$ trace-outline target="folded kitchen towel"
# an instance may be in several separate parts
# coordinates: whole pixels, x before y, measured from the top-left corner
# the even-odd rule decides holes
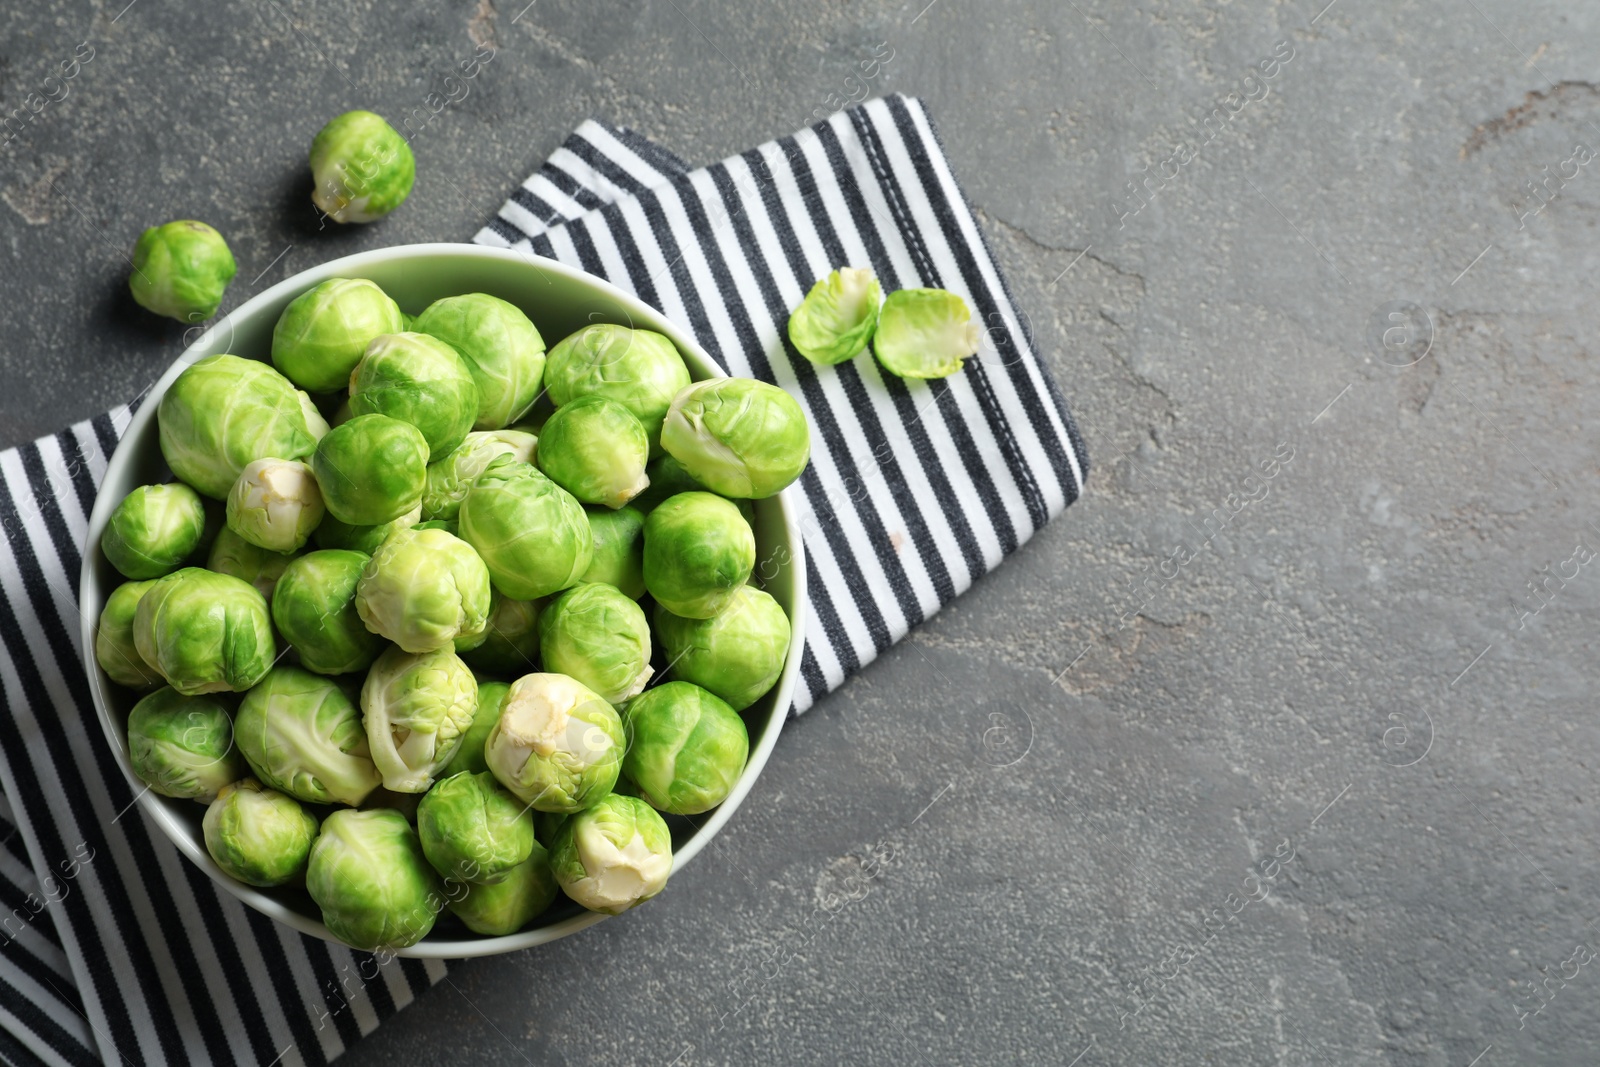
[[[927,115],[917,101],[900,97],[870,102],[793,136],[697,171],[637,133],[587,122],[512,197],[476,240],[561,260],[612,280],[684,324],[730,373],[759,376],[792,391],[813,420],[813,462],[801,481],[812,614],[795,712],[806,708],[993,567],[1080,493],[1088,466],[1081,442],[954,180]],[[0,1061],[17,1064],[324,1063],[447,974],[439,961],[388,961],[300,935],[239,904],[178,853],[138,808],[95,719],[78,650],[77,571],[94,490],[133,410],[127,406],[0,456],[0,787],[0,914]],[[841,265],[871,266],[888,289],[932,285],[963,293],[988,332],[984,350],[961,374],[940,383],[901,382],[864,357],[840,367],[814,368],[786,345],[786,317],[816,278]]]

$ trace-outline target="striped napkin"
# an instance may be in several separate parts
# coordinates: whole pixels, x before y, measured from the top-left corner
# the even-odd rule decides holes
[[[813,461],[802,480],[811,615],[797,714],[997,564],[1081,492],[1088,459],[1062,399],[1041,364],[919,102],[900,97],[870,102],[808,130],[698,171],[634,132],[587,121],[506,204],[475,241],[555,258],[611,280],[689,327],[724,368],[781,384],[805,406],[814,426]],[[145,818],[101,734],[80,665],[76,592],[81,545],[98,482],[133,410],[127,406],[0,456],[0,937],[0,1061],[12,1064],[326,1063],[447,974],[440,961],[388,960],[302,936],[237,903],[178,853]],[[872,266],[887,289],[932,285],[963,293],[988,331],[985,351],[950,381],[912,384],[883,374],[868,356],[837,368],[814,368],[786,345],[786,317],[816,278],[841,265]]]

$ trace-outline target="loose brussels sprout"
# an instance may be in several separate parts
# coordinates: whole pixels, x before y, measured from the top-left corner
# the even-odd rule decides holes
[[[254,685],[268,672],[277,654],[265,598],[248,583],[227,575],[191,567],[160,578],[140,599],[135,613],[134,632],[135,646],[145,662],[157,669],[174,689],[187,696],[223,691],[243,691]]]
[[[330,514],[326,516],[313,535],[314,541],[319,548],[357,551],[370,556],[394,530],[414,527],[420,520],[421,510],[419,506],[394,520],[383,524],[358,526],[342,522]]]
[[[223,787],[243,776],[245,767],[234,747],[234,734],[228,707],[215,696],[185,696],[166,686],[140,699],[129,713],[127,731],[130,764],[135,774],[159,795],[210,802]]]
[[[699,686],[674,680],[649,690],[630,703],[623,719],[629,747],[623,763],[623,774],[638,787],[641,797],[658,810],[678,815],[700,814],[722,803],[737,782],[748,758],[748,731],[738,714],[728,703]]]
[[[306,877],[307,888],[330,932],[350,946],[368,950],[401,948],[417,943],[430,931],[444,903],[439,880],[423,855],[416,832],[401,813],[388,809],[357,811],[346,809],[333,812],[325,820],[311,850]]]
[[[223,500],[246,465],[259,458],[301,459],[311,454],[326,427],[309,402],[290,382],[265,363],[225,354],[201,359],[180,374],[164,394],[158,408],[159,443],[164,459],[177,477],[207,496]]]
[[[162,684],[163,680],[159,672],[143,660],[135,645],[134,622],[137,606],[144,593],[156,583],[151,580],[126,583],[116,588],[107,598],[100,616],[96,634],[95,649],[97,663],[114,682],[135,689],[143,689]]]
[[[662,426],[661,443],[697,481],[713,491],[729,497],[757,499],[773,496],[798,478],[809,459],[809,432],[804,412],[789,394],[770,384],[746,378],[723,378],[698,382],[677,394]]]
[[[790,621],[781,606],[767,592],[746,585],[737,590],[724,610],[709,619],[683,618],[658,606],[654,618],[656,633],[665,651],[673,677],[702,686],[729,703],[737,711],[743,711],[773,687],[782,671],[791,638]]]
[[[627,700],[642,692],[653,673],[650,662],[652,644],[648,621],[638,604],[612,585],[582,583],[559,596],[541,615],[541,657],[546,670],[569,676],[596,692],[601,698],[614,705]]]
[[[319,832],[318,820],[291,797],[262,787],[258,781],[248,778],[222,788],[204,816],[202,827],[207,850],[218,866],[235,879],[256,886],[278,886],[298,879],[305,871],[313,841]]]
[[[478,406],[474,426],[480,430],[497,430],[510,425],[526,413],[540,393],[545,365],[545,342],[527,316],[513,304],[487,294],[478,293],[444,298],[430,305],[416,320],[415,331],[439,339],[456,351],[466,363],[478,388]]]
[[[295,648],[305,669],[321,675],[337,675],[367,669],[383,648],[383,639],[366,628],[355,605],[356,587],[369,558],[358,551],[320,549],[291,560],[278,581],[271,600],[272,619],[283,637]]]
[[[755,542],[750,526],[732,503],[708,492],[690,492],[677,495],[655,508],[646,518],[644,532],[643,577],[650,595],[670,612],[690,618],[708,618],[722,611],[738,588],[749,579],[755,562]]]
[[[581,581],[613,585],[635,601],[645,594],[642,568],[644,515],[635,507],[626,506],[620,509],[598,508],[586,509],[595,545],[592,560]]]
[[[291,554],[280,553],[259,547],[245,540],[225,526],[218,534],[207,557],[206,569],[233,577],[249,583],[269,602],[274,595],[276,584],[295,557]]]
[[[458,517],[462,536],[482,557],[501,595],[528,601],[575,585],[593,560],[593,538],[586,514],[577,500],[533,467],[501,456],[478,478],[463,500]]]
[[[845,362],[863,351],[877,327],[882,288],[871,270],[845,267],[834,271],[814,284],[800,306],[789,318],[788,335],[796,350],[813,363],[829,365]]]
[[[615,508],[623,506],[649,484],[644,470],[650,446],[639,420],[622,404],[597,396],[584,396],[557,409],[545,423],[535,459],[540,470],[582,502]]]
[[[354,110],[337,116],[321,129],[312,142],[309,161],[314,183],[312,198],[316,206],[328,217],[339,223],[369,223],[383,217],[403,203],[412,189],[415,175],[415,160],[408,142],[379,116],[370,111]]]
[[[306,463],[269,458],[254,461],[243,470],[229,493],[226,505],[226,524],[235,534],[258,547],[281,553],[291,553],[300,549],[323,518],[325,511],[320,490],[310,466]]]
[[[884,303],[873,348],[880,363],[893,374],[904,378],[931,379],[947,377],[961,371],[963,360],[977,353],[983,333],[960,295],[940,289],[904,289],[892,292]]]
[[[144,230],[134,249],[129,285],[134,301],[152,312],[186,323],[198,323],[213,316],[222,301],[225,289],[236,273],[236,263],[223,237],[213,227],[195,220],[180,220]]]
[[[503,880],[513,868],[528,859],[536,845],[533,820],[527,808],[500,785],[489,772],[474,774],[460,774],[440,780],[423,798],[418,808],[417,825],[424,854],[440,875],[453,880],[492,884]]]
[[[587,909],[617,915],[657,895],[665,886],[672,867],[672,845],[669,829],[657,810],[638,798],[614,794],[604,797],[592,807],[569,818],[557,834],[549,853],[555,878],[567,896]]]
[[[570,335],[550,350],[545,370],[545,384],[552,401],[559,407],[585,395],[598,395],[624,404],[640,421],[652,446],[659,438],[662,421],[674,396],[690,384],[689,372],[673,343],[661,333],[609,324],[594,324]]]
[[[559,893],[544,846],[535,842],[529,859],[512,869],[501,881],[490,885],[472,884],[466,887],[466,892],[449,900],[449,908],[473,932],[488,936],[506,936],[517,932],[549,907]]]
[[[474,670],[519,675],[532,669],[539,650],[539,620],[543,603],[539,600],[518,600],[495,594],[481,644],[462,654],[464,659]]]
[[[329,514],[337,520],[355,526],[373,526],[389,523],[419,508],[429,454],[427,441],[414,425],[380,414],[363,414],[331,430],[317,446],[311,462]]]
[[[332,680],[293,667],[279,666],[246,695],[240,706],[234,730],[239,747],[255,776],[268,786],[306,803],[359,805],[379,784],[380,775],[371,757],[359,711],[345,690]]]
[[[293,300],[280,315],[273,332],[271,352],[272,362],[284,375],[301,388],[315,392],[330,392],[347,388],[351,373],[362,358],[368,344],[377,336],[400,332],[404,327],[399,307],[378,285],[366,279],[335,278],[324,281]]]
[[[478,703],[473,720],[451,760],[441,770],[438,777],[442,780],[464,772],[476,774],[489,771],[485,756],[486,741],[499,716],[501,703],[510,686],[506,683],[478,678]]]
[[[537,811],[572,813],[591,806],[612,789],[618,777],[624,742],[621,720],[611,705],[577,681],[560,674],[541,673],[525,675],[512,684],[501,704],[501,713],[486,742],[485,759],[496,778],[517,797]]]
[[[361,690],[361,704],[371,752],[387,789],[404,793],[425,793],[440,770],[451,761],[473,721],[477,706],[477,685],[472,673],[449,647],[416,655],[391,646],[374,663]]]
[[[382,414],[407,422],[421,431],[429,446],[429,461],[441,459],[463,442],[477,414],[478,389],[463,358],[446,344],[428,335],[417,333],[395,333],[374,338],[350,378],[350,402],[353,415]]]
[[[101,549],[107,560],[125,577],[137,580],[158,578],[173,571],[195,552],[205,528],[205,511],[200,495],[182,482],[138,487],[128,494],[115,509],[101,538]]]
[[[446,456],[428,466],[426,483],[422,499],[423,515],[428,519],[457,520],[461,502],[476,480],[498,456],[507,455],[520,462],[532,463],[538,439],[533,435],[511,429],[470,433],[460,445]]]
[[[410,529],[394,531],[371,558],[357,586],[355,606],[367,628],[415,654],[449,647],[457,637],[482,634],[490,607],[489,571],[470,545],[445,531]]]

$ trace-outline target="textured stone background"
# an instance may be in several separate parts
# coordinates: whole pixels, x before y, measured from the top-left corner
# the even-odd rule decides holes
[[[141,314],[125,294],[126,253],[144,225],[192,215],[225,231],[241,265],[226,307],[310,264],[363,247],[467,237],[582,117],[629,123],[697,162],[715,159],[804,124],[880,41],[897,51],[873,89],[923,95],[1087,437],[1097,468],[1087,497],[989,579],[793,727],[737,820],[657,903],[546,949],[470,964],[352,1053],[347,1062],[712,1065],[761,1063],[1374,1064],[1451,1067],[1591,1063],[1600,1040],[1600,961],[1571,972],[1579,944],[1597,945],[1595,646],[1600,567],[1579,565],[1600,542],[1592,329],[1600,169],[1572,162],[1600,144],[1600,23],[1592,6],[1486,0],[1106,3],[1102,0],[772,0],[566,0],[391,3],[69,0],[0,8],[0,111],[10,111],[86,38],[96,51],[60,100],[0,150],[0,446],[24,440],[133,396],[178,354],[181,330]],[[350,106],[404,115],[482,42],[498,50],[465,98],[417,135],[418,185],[405,209],[373,228],[318,233],[303,158],[319,123]],[[1295,54],[1136,214],[1126,189],[1196,129],[1280,41]],[[1213,910],[1232,917],[1209,943],[1199,924]]]

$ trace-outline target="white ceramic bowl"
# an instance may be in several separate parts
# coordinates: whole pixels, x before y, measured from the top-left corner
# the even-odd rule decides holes
[[[90,520],[80,583],[85,663],[98,716],[146,815],[195,863],[235,897],[266,915],[308,934],[334,941],[304,890],[262,890],[237,882],[215,866],[204,845],[201,828],[204,805],[166,798],[145,789],[130,771],[125,724],[136,695],[110,681],[93,658],[94,632],[106,596],[122,580],[99,551],[100,537],[116,505],[133,487],[171,479],[158,447],[156,410],[167,388],[185,367],[203,358],[224,352],[261,359],[268,358],[272,328],[290,300],[330,277],[362,277],[376,282],[412,315],[440,297],[473,292],[490,293],[521,307],[550,345],[590,322],[612,322],[659,331],[675,342],[695,380],[725,376],[690,336],[655,310],[604,281],[551,260],[468,244],[406,245],[347,256],[297,274],[245,302],[200,337],[158,381],[138,411],[111,460]],[[795,488],[755,504],[758,571],[771,576],[765,586],[790,616],[793,633],[788,659],[776,687],[744,714],[752,734],[748,765],[728,799],[701,821],[674,820],[674,874],[690,861],[736,811],[765,765],[780,732],[798,675],[805,627],[805,573]],[[542,919],[544,924],[504,937],[429,936],[398,955],[427,958],[459,958],[497,954],[553,941],[601,920],[605,915],[583,911],[562,898]]]

